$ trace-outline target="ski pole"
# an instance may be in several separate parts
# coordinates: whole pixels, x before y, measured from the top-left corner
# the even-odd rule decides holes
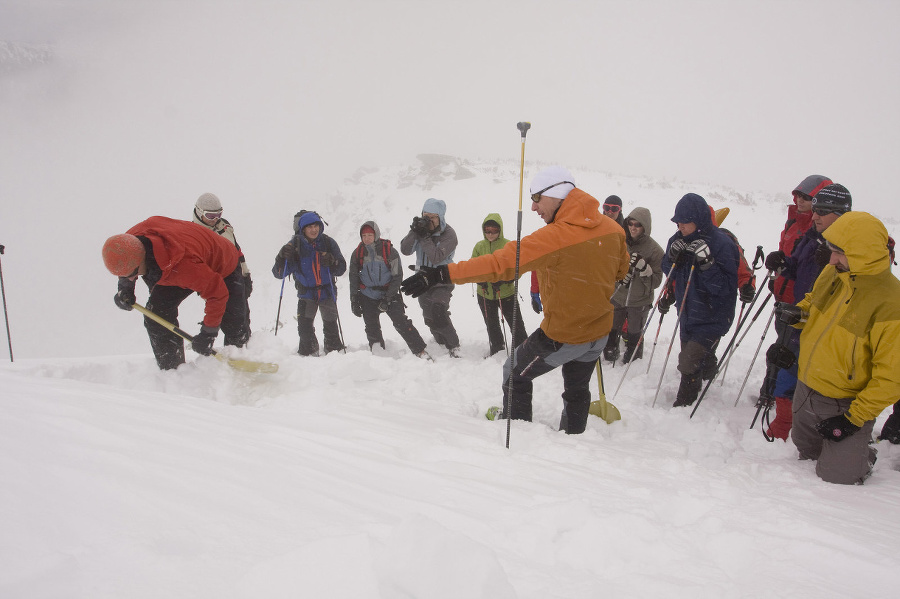
[[[647,320],[643,327],[637,343],[630,359],[615,391],[612,398],[614,401],[634,360],[639,348],[640,348],[647,330],[648,330],[662,294],[660,294],[647,317]],[[665,280],[663,287],[665,290],[674,267],[674,263]],[[661,327],[663,314],[660,314],[660,329]],[[656,338],[658,341],[659,332],[658,328]],[[654,349],[655,351],[656,341],[654,341]],[[652,352],[650,359],[652,361]],[[649,364],[648,369],[649,372]]]
[[[775,309],[773,308],[757,347],[752,359],[746,375],[740,388],[735,401],[735,407],[737,406],[738,402],[748,380],[754,364],[765,338],[769,331],[769,328],[775,315]]]
[[[274,335],[277,336],[280,319],[280,314],[282,303],[284,286],[285,282],[287,267],[287,260],[285,260],[282,277],[281,289],[279,297],[278,308],[276,316],[276,323],[275,328]]]
[[[692,277],[695,267],[696,261],[692,261],[691,269],[690,269],[682,301],[678,313],[678,319],[674,330],[672,336],[663,366],[661,370],[659,381],[652,405],[654,408],[658,397],[662,381],[670,354],[680,325],[683,312],[686,304],[687,296],[692,281]]]
[[[765,288],[766,290],[767,286],[773,271],[768,271],[765,279],[766,283],[760,286],[753,299],[750,303],[746,311],[746,316],[744,316],[744,308],[742,304],[741,314],[739,318],[737,327],[733,336],[722,355],[723,359],[721,363],[722,377],[720,385],[724,384],[724,377],[727,371],[731,356],[733,352],[729,353],[733,345],[745,323],[747,318],[749,318],[754,306]],[[769,300],[767,298],[763,305]]]
[[[660,312],[660,320],[650,357],[647,364],[647,369],[645,374],[649,374],[650,368],[657,344],[661,329],[662,321],[666,313]],[[668,288],[668,284],[675,268],[675,264],[674,261],[671,267],[662,287],[663,290],[658,297],[654,306],[654,310],[657,309],[662,298]],[[648,323],[652,316],[652,312],[648,317]]]
[[[738,339],[737,342],[732,349],[725,366],[727,369],[727,364],[737,351],[746,336],[758,318],[765,308],[768,302],[774,295],[770,292],[762,303],[757,311],[750,320],[750,323]]]
[[[2,297],[4,314],[6,325],[7,334],[10,358],[10,362],[14,362],[13,350],[11,343],[11,338],[5,292],[5,286],[3,282],[2,269],[2,262],[0,262],[0,291],[2,291]],[[0,244],[0,255],[3,255],[5,251],[5,246]]]
[[[517,122],[517,128],[521,134],[520,182],[517,219],[516,255],[515,262],[514,295],[518,296],[518,291],[520,263],[520,249],[522,225],[522,211],[524,180],[524,164],[526,135],[531,126],[530,122]],[[511,407],[513,399],[513,376],[516,365],[516,355],[517,343],[515,330],[513,326],[511,335],[510,370],[507,385],[507,401],[504,407],[507,419],[506,442],[506,448],[509,448],[511,428]],[[513,321],[517,322],[517,314],[518,302],[514,302],[513,311]]]
[[[757,402],[757,410],[749,428],[752,429],[762,410],[763,412],[763,424],[767,424],[769,410],[774,401],[773,393],[779,371],[792,368],[796,360],[796,356],[787,347],[789,339],[794,329],[790,326],[785,326],[779,334],[776,343],[780,350],[771,356],[767,355],[767,364],[766,373],[759,400]],[[763,435],[770,443],[775,440],[767,435],[763,426]]]
[[[344,340],[339,312],[337,308],[336,292],[334,285],[334,279],[331,274],[329,269],[329,278],[330,288],[332,295],[333,300],[335,304],[336,320],[338,327],[339,331],[339,335],[342,348],[341,351],[346,355],[346,346]]]

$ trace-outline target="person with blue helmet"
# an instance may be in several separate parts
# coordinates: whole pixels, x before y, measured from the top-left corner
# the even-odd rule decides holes
[[[300,356],[317,356],[319,347],[315,332],[314,321],[317,312],[321,312],[324,336],[324,348],[326,352],[345,349],[339,330],[335,280],[346,272],[347,265],[338,245],[332,238],[324,233],[324,222],[316,212],[304,211],[295,218],[295,236],[283,246],[276,257],[272,272],[275,277],[280,279],[293,275],[298,295],[298,308],[297,313]]]

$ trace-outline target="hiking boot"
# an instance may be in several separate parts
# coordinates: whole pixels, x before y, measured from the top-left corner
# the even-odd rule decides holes
[[[684,407],[691,406],[696,400],[699,394],[702,384],[702,378],[698,375],[686,375],[682,374],[680,384],[673,407]]]
[[[622,363],[627,364],[632,361],[632,354],[634,360],[641,359],[643,352],[643,342],[637,344],[641,337],[639,333],[637,334],[630,334],[626,335],[626,345]],[[635,353],[635,348],[637,345],[637,350]]]
[[[894,430],[889,430],[885,427],[877,437],[877,441],[887,441],[892,444],[900,444],[900,431]]]
[[[434,362],[434,360],[430,354],[425,350],[422,350],[422,351],[416,354],[415,353],[416,357],[432,362]]]
[[[619,333],[617,332],[611,331],[608,336],[606,345],[603,350],[603,355],[605,361],[614,362],[620,357],[619,342]]]
[[[453,358],[460,358],[460,347],[458,346],[456,347],[450,348],[448,349],[450,357]]]
[[[775,419],[771,422],[766,434],[769,438],[777,438],[786,441],[790,432],[792,425],[792,402],[789,398],[776,397],[775,402],[776,414]]]

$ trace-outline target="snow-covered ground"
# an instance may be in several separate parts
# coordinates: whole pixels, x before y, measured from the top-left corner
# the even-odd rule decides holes
[[[774,250],[792,186],[816,171],[849,186],[857,209],[872,211],[898,237],[900,218],[890,174],[897,148],[897,64],[896,7],[878,2],[519,2],[282,2],[274,0],[220,2],[0,0],[0,240],[14,363],[0,339],[0,599],[243,598],[313,597],[406,599],[660,597],[895,597],[900,532],[900,447],[881,444],[873,477],[859,488],[824,484],[789,442],[768,443],[751,423],[763,366],[750,367],[768,311],[741,342],[722,385],[715,384],[694,417],[671,407],[678,380],[673,357],[662,370],[675,316],[664,319],[654,358],[635,362],[614,401],[624,417],[611,425],[592,417],[583,436],[559,434],[561,380],[558,371],[536,380],[535,423],[513,422],[507,450],[505,422],[488,422],[482,413],[500,400],[502,355],[486,359],[487,338],[470,285],[456,288],[451,314],[462,339],[462,359],[452,361],[428,336],[415,301],[406,302],[436,361],[414,359],[385,319],[386,352],[369,354],[361,321],[349,313],[346,276],[337,282],[347,354],[299,358],[291,285],[284,292],[278,336],[273,333],[281,286],[268,272],[299,208],[319,210],[346,256],[357,245],[359,224],[371,218],[397,243],[428,196],[443,199],[460,239],[457,260],[469,256],[485,214],[499,212],[514,239],[519,187],[519,120],[532,119],[526,150],[525,182],[544,165],[563,162],[581,187],[601,200],[611,194],[653,211],[653,237],[662,244],[675,230],[669,219],[676,201],[690,190],[731,211],[724,225],[738,235],[751,259],[757,245]],[[277,375],[247,375],[195,354],[176,372],[158,372],[139,315],[114,308],[115,281],[99,259],[103,240],[154,214],[188,219],[195,199],[205,191],[219,195],[253,272],[252,340],[238,356],[279,363]],[[194,295],[182,305],[181,326],[195,332],[203,303]],[[605,369],[609,399],[622,379],[624,367]],[[525,198],[523,234],[541,225]],[[530,332],[540,324],[522,290],[525,323]],[[733,406],[748,371],[745,396]]]
[[[571,437],[558,432],[561,379],[556,371],[536,381],[535,423],[512,422],[510,448],[505,449],[506,422],[487,422],[482,413],[499,400],[502,354],[485,360],[487,337],[469,285],[457,288],[451,308],[462,338],[462,360],[453,360],[430,340],[434,364],[414,358],[385,320],[385,354],[370,355],[361,325],[347,307],[346,277],[339,282],[343,331],[349,352],[316,358],[297,357],[292,293],[284,297],[280,334],[272,333],[280,285],[266,271],[277,245],[290,234],[290,214],[276,243],[244,221],[233,223],[254,268],[253,339],[241,356],[280,363],[275,375],[247,375],[214,360],[194,357],[175,373],[156,370],[138,315],[103,306],[108,323],[97,333],[135,339],[142,349],[113,356],[19,360],[0,369],[0,597],[520,597],[890,597],[896,585],[900,449],[883,443],[873,477],[862,488],[823,484],[790,443],[769,443],[749,425],[756,410],[750,397],[764,375],[759,364],[752,369],[743,400],[733,406],[761,335],[767,310],[742,342],[722,386],[716,383],[692,420],[687,410],[670,408],[679,377],[670,359],[657,405],[651,406],[674,325],[672,313],[664,321],[650,372],[646,371],[652,344],[630,371],[614,402],[624,418],[610,426],[592,416],[585,434]],[[374,215],[387,236],[399,239],[426,196],[448,200],[448,220],[460,233],[459,259],[468,256],[485,214],[498,209],[513,237],[519,180],[515,162],[470,162],[430,156],[409,165],[358,172],[319,208],[346,255],[353,248],[356,226]],[[717,208],[730,203],[728,222],[748,246],[777,238],[782,209],[777,199],[575,170],[579,185],[601,197],[616,192],[628,206],[647,205],[656,217],[654,237],[662,243],[673,229],[666,216],[686,188],[701,191]],[[195,297],[184,302],[182,325],[190,331],[203,303]],[[605,386],[610,400],[625,369],[606,367]],[[425,332],[416,302],[406,300],[414,322]],[[523,301],[528,329],[540,320]],[[523,215],[530,229],[539,225],[534,214]]]

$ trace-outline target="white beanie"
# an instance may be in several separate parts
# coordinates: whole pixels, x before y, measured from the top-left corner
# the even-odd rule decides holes
[[[565,168],[561,166],[552,166],[544,169],[537,173],[533,178],[530,185],[530,193],[533,194],[543,191],[542,195],[563,200],[575,186],[574,176]],[[565,184],[553,186],[556,184],[566,182]]]
[[[214,212],[222,210],[222,205],[218,197],[211,193],[203,193],[198,199],[195,206],[201,212]]]

